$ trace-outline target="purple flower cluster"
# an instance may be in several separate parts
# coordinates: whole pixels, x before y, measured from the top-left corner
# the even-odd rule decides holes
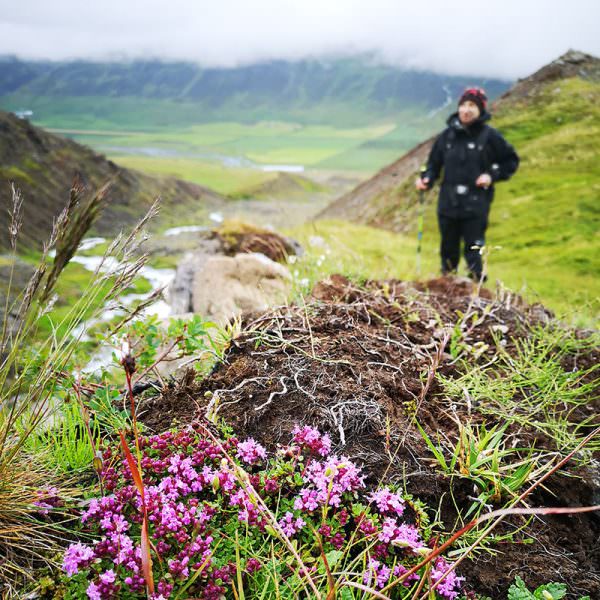
[[[68,575],[72,575],[78,572],[79,570],[88,566],[95,556],[92,548],[78,543],[70,545],[63,558],[63,568]]]
[[[286,536],[291,537],[303,528],[306,523],[301,517],[294,517],[293,513],[288,511],[285,515],[279,522],[279,524],[284,532]]]
[[[386,517],[383,521],[382,527],[378,537],[380,541],[391,544],[398,547],[405,547],[415,551],[425,547],[421,540],[418,529],[412,525],[404,523],[400,524],[393,518]]]
[[[439,585],[436,590],[438,594],[449,600],[454,600],[460,595],[459,591],[465,578],[458,576],[454,570],[445,577]],[[434,562],[431,572],[431,577],[434,584],[441,580],[443,574],[452,566],[442,557],[438,557]]]
[[[254,464],[260,460],[266,459],[266,449],[252,438],[238,444],[237,455],[241,460],[247,464]]]
[[[404,501],[399,494],[391,492],[387,486],[369,495],[368,500],[376,505],[380,514],[393,514],[400,517],[404,512]]]
[[[301,489],[299,494],[294,503],[294,508],[301,510],[313,511],[322,506],[328,505],[339,507],[344,493],[358,491],[364,487],[364,477],[360,475],[360,469],[345,457],[330,456],[325,462],[315,461],[309,463],[303,475],[303,480],[307,485]]]
[[[141,527],[146,513],[155,585],[153,600],[164,600],[182,593],[205,600],[224,598],[235,575],[240,549],[246,558],[244,578],[248,587],[263,567],[261,552],[272,542],[273,523],[265,505],[278,517],[279,530],[305,552],[315,547],[316,535],[324,551],[363,548],[370,558],[361,580],[381,590],[393,578],[401,577],[429,551],[418,527],[404,520],[407,502],[397,493],[386,487],[363,496],[367,503],[360,503],[360,495],[366,493],[362,471],[346,457],[330,456],[331,440],[311,427],[294,428],[295,450],[269,462],[265,448],[252,439],[240,442],[233,437],[222,444],[207,440],[198,427],[138,439],[144,487],[144,501],[122,454],[109,448],[103,453],[103,481],[106,495],[91,500],[81,517],[82,525],[95,536],[93,544],[74,543],[64,552],[63,567],[74,595],[94,600],[146,597],[146,583],[142,564]],[[438,594],[450,600],[456,599],[463,579],[452,572],[439,585]],[[437,582],[449,565],[439,557],[431,572],[431,580]],[[244,522],[245,548],[239,549],[237,529]],[[420,580],[421,574],[415,572],[402,583],[409,588]],[[239,468],[244,465],[249,476],[240,477]]]
[[[63,502],[59,495],[58,487],[50,486],[51,487],[36,491],[37,500],[33,504],[39,508],[39,513],[43,515],[48,515],[51,510],[62,506]]]
[[[323,457],[328,456],[331,450],[331,440],[328,434],[322,434],[315,428],[308,426],[304,426],[301,428],[296,425],[292,431],[293,441],[302,447],[308,449],[314,453]]]
[[[368,567],[363,576],[363,582],[367,585],[373,585],[381,589],[390,581],[390,577],[400,577],[406,574],[409,570],[401,564],[399,564],[392,568],[378,560],[373,558],[369,560]],[[407,577],[403,583],[404,587],[410,587],[413,582],[421,580],[418,574],[414,573]]]

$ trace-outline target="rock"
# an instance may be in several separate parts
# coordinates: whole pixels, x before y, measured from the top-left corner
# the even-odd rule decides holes
[[[291,275],[287,268],[259,253],[253,254],[238,254],[234,257],[220,256],[209,257],[201,268],[197,269],[194,276],[192,288],[192,311],[221,324],[236,316],[266,309],[271,306],[284,303],[291,289]]]
[[[187,313],[192,311],[192,289],[194,278],[196,271],[202,269],[207,260],[211,257],[222,252],[223,248],[221,241],[217,238],[208,238],[205,237],[201,239],[195,252],[187,254],[177,268],[175,276],[173,280],[166,290],[166,297],[173,313]]]

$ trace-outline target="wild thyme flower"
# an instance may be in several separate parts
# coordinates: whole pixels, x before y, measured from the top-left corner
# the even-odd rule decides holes
[[[254,558],[249,558],[246,564],[246,572],[249,573],[253,573],[261,569],[262,568],[262,564],[261,563],[258,559]]]
[[[341,504],[342,494],[359,490],[364,486],[363,478],[360,474],[360,469],[345,457],[331,456],[323,463],[313,460],[308,466],[302,479],[307,483],[313,485],[315,489],[308,487],[302,489],[299,496],[294,503],[294,508],[299,509],[314,510],[319,506],[329,505],[337,507]]]
[[[306,523],[301,517],[294,518],[294,514],[288,511],[285,516],[278,522],[286,536],[291,537],[296,533],[302,529]]]
[[[252,438],[250,438],[245,441],[238,444],[237,456],[244,462],[248,464],[254,464],[260,460],[264,460],[266,457],[266,449]]]
[[[94,553],[93,549],[80,543],[76,543],[69,546],[67,549],[63,558],[63,568],[69,576],[73,575],[83,568],[87,567],[94,557]]]
[[[50,510],[62,506],[63,503],[58,494],[58,488],[51,486],[41,490],[37,490],[36,493],[38,500],[32,503],[40,508],[39,512],[44,515],[48,515]]]
[[[398,516],[402,516],[404,512],[404,501],[399,494],[390,492],[389,487],[385,487],[374,492],[368,496],[368,500],[376,505],[381,514],[385,514],[392,513]]]
[[[368,567],[363,576],[363,582],[366,585],[372,585],[372,581],[376,587],[382,589],[387,583],[390,577],[392,570],[391,568],[382,563],[378,560],[371,558],[368,563]]]
[[[322,434],[315,428],[308,426],[300,427],[296,425],[292,431],[293,436],[293,440],[301,446],[307,448],[316,454],[324,457],[329,455],[331,448],[331,440],[328,434]]]
[[[244,569],[247,583],[252,590],[254,574],[261,569],[262,552],[269,533],[269,513],[263,511],[263,501],[275,515],[281,528],[302,553],[315,545],[314,532],[318,530],[325,552],[335,549],[343,551],[351,538],[359,552],[368,549],[370,556],[368,566],[358,579],[381,590],[392,577],[401,576],[420,560],[419,552],[430,551],[416,526],[403,522],[404,502],[399,493],[384,487],[365,496],[364,478],[359,467],[347,458],[329,455],[330,440],[311,428],[296,428],[296,442],[312,452],[306,463],[298,460],[300,450],[288,455],[281,453],[269,464],[265,448],[252,439],[241,442],[232,437],[221,445],[202,437],[201,433],[191,429],[139,438],[144,486],[144,505],[129,468],[118,449],[104,450],[102,475],[107,496],[91,501],[82,516],[83,525],[98,538],[91,545],[73,544],[65,553],[63,567],[75,587],[85,580],[88,598],[146,598],[146,586],[142,566],[141,527],[146,514],[154,568],[155,590],[151,600],[164,600],[185,592],[204,600],[218,600],[227,594],[236,571],[236,547],[231,535],[239,521],[246,523],[249,534],[245,542],[248,559]],[[440,594],[449,600],[455,600],[461,579],[453,573],[440,583]],[[249,475],[253,490],[248,487],[231,461],[252,466]],[[431,577],[441,577],[446,563],[437,561]],[[418,580],[421,575],[414,573],[405,584]],[[318,572],[316,564],[309,567],[310,574]],[[201,574],[187,587],[197,571]]]
[[[454,570],[448,574],[436,589],[438,594],[449,600],[455,600],[460,594],[460,589],[465,578],[458,576]],[[446,561],[443,557],[438,557],[435,561],[431,573],[432,582],[436,583],[440,580],[443,574],[450,568],[451,564]]]
[[[398,564],[394,567],[393,574],[394,577],[400,577],[406,574],[410,570],[401,564]],[[414,581],[419,581],[420,577],[417,573],[413,573],[404,580],[402,584],[406,587],[410,587]]]

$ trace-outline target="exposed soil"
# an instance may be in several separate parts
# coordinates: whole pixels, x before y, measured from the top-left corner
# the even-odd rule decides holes
[[[155,432],[169,428],[173,422],[188,423],[208,411],[223,417],[239,436],[251,436],[270,447],[287,442],[294,423],[309,423],[332,435],[337,451],[359,461],[373,484],[382,479],[405,483],[407,490],[434,508],[439,506],[444,530],[455,530],[457,510],[468,508],[475,493],[472,482],[457,478],[451,480],[440,473],[414,423],[414,415],[433,439],[439,434],[456,441],[459,421],[481,422],[483,418],[465,402],[445,397],[434,374],[459,375],[459,366],[451,355],[451,335],[460,314],[474,314],[480,318],[465,319],[465,340],[478,351],[472,360],[485,364],[493,354],[499,334],[509,354],[517,340],[528,335],[533,325],[550,321],[552,316],[540,306],[525,306],[516,296],[493,297],[487,290],[476,296],[469,280],[441,278],[417,285],[397,281],[369,282],[360,290],[342,276],[333,276],[317,285],[305,306],[288,306],[246,321],[243,333],[232,343],[223,362],[201,383],[195,382],[193,371],[160,396],[143,400],[141,419]],[[551,581],[565,581],[575,599],[584,594],[600,599],[600,513],[587,513],[573,516],[536,517],[525,532],[515,534],[516,543],[497,543],[495,556],[484,553],[462,564],[459,570],[467,576],[470,588],[493,598],[506,598],[506,591],[518,573],[530,587]],[[588,467],[577,472],[578,478],[554,475],[543,489],[527,499],[532,506],[581,506],[599,503],[600,473]],[[600,358],[598,350],[573,358],[579,365],[592,364]],[[524,430],[520,438],[541,448],[549,441]],[[497,528],[499,534],[511,532],[524,522],[516,517]],[[598,400],[593,406],[598,423]]]
[[[273,231],[264,230],[256,227],[240,224],[239,230],[229,228],[218,230],[212,235],[221,242],[225,254],[233,256],[239,253],[260,253],[277,262],[285,262],[289,255],[301,254],[302,250],[296,241],[285,237]]]

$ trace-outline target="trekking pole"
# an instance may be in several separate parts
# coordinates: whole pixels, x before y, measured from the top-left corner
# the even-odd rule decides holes
[[[422,243],[424,224],[424,198],[425,190],[419,190],[419,200],[418,217],[417,226],[418,230],[417,237],[417,247],[416,268],[417,276],[420,277],[421,273],[421,261]],[[426,170],[426,168],[422,167],[420,172],[422,177]]]

